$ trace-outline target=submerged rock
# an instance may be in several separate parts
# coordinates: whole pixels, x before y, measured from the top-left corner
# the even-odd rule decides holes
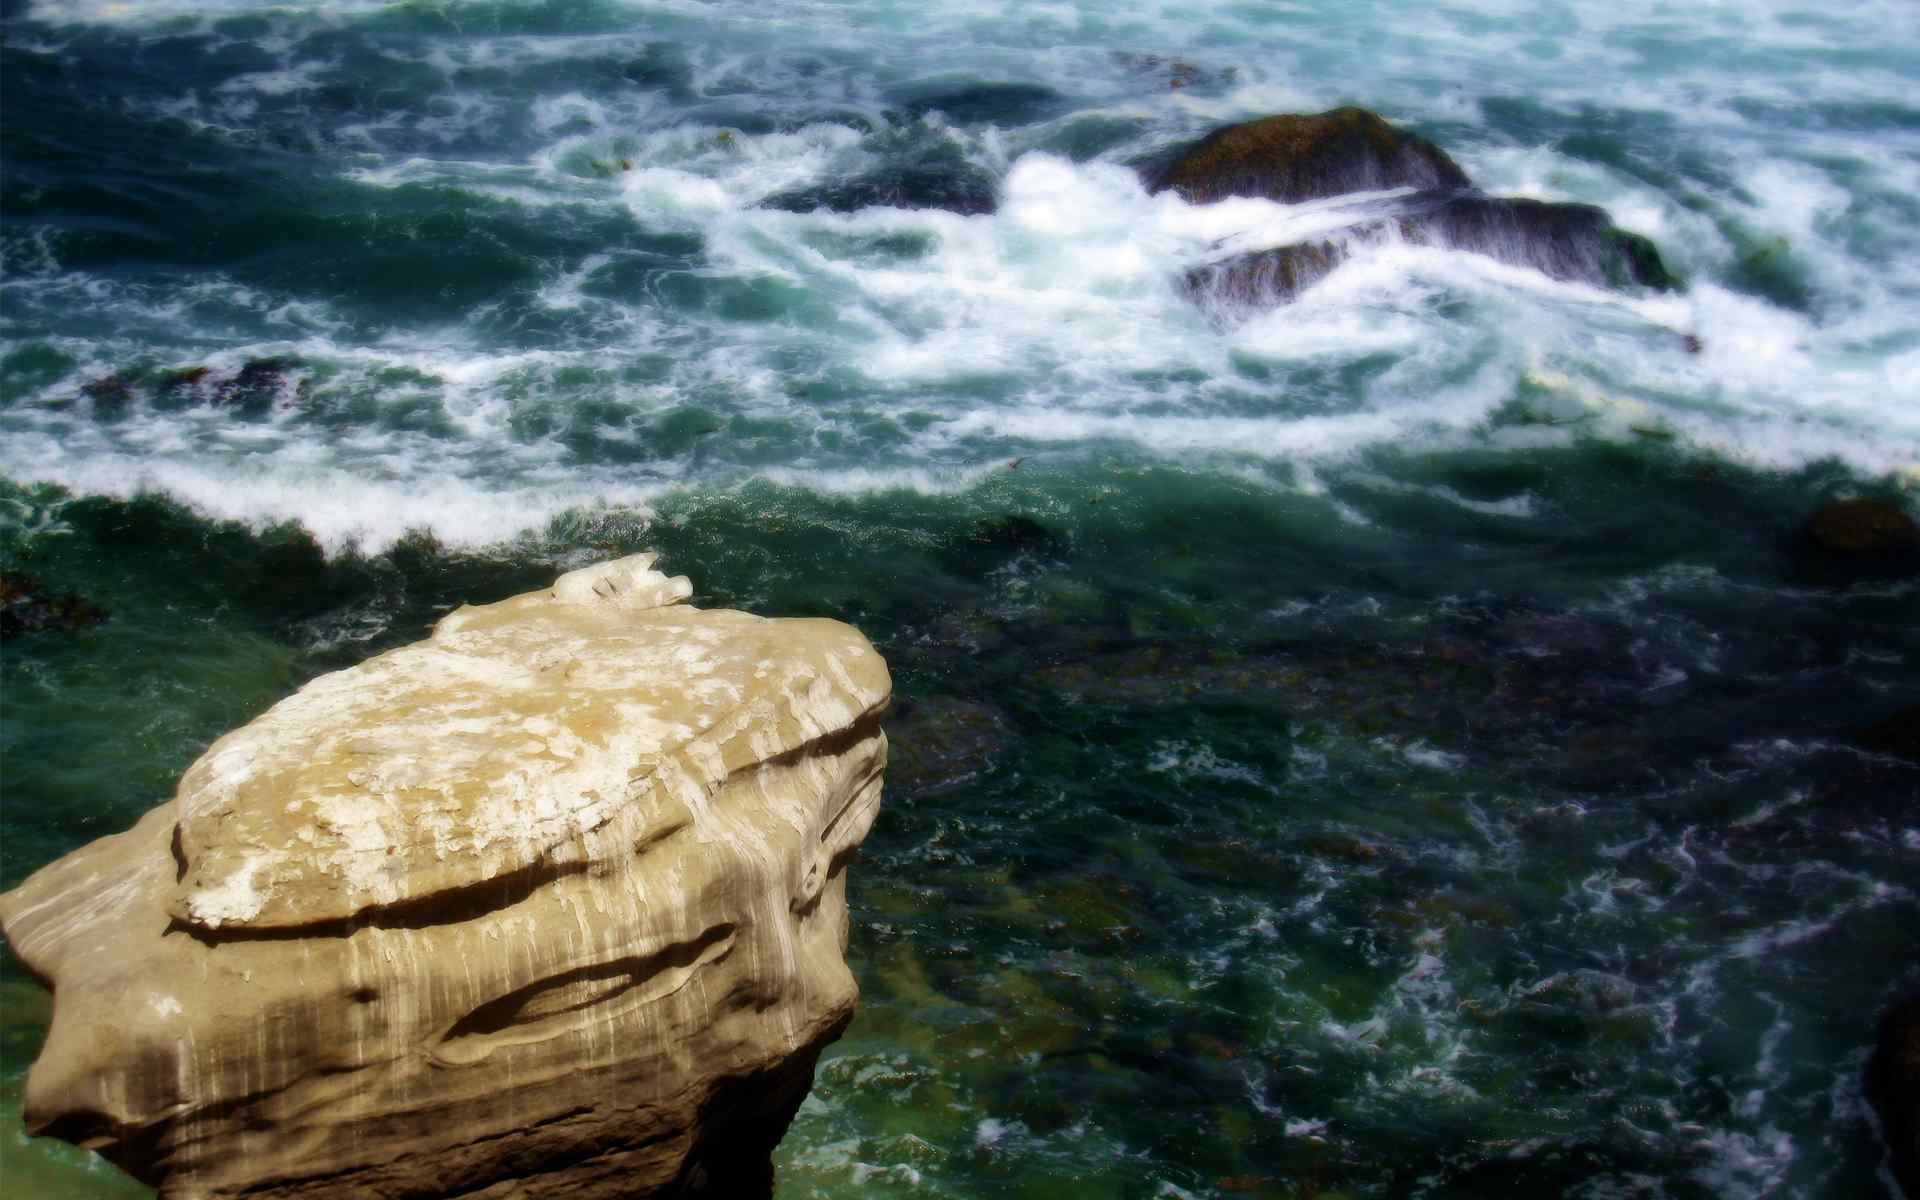
[[[248,360],[235,375],[221,383],[215,393],[215,402],[221,406],[233,409],[245,415],[256,416],[265,414],[283,394],[289,373],[299,365],[297,360],[286,357],[269,357]]]
[[[877,812],[886,741],[878,723],[890,690],[885,664],[857,631],[828,620],[775,620],[679,605],[691,589],[639,557],[563,575],[551,589],[448,615],[428,639],[317,680],[211,748],[185,775],[176,797],[124,834],[102,839],[43,869],[0,900],[0,923],[18,956],[57,993],[51,1031],[25,1086],[28,1128],[92,1147],[168,1196],[768,1195],[771,1152],[806,1093],[818,1053],[851,1021],[857,989],[842,959],[847,930],[843,869]]]
[[[1396,224],[1408,242],[1477,252],[1512,265],[1529,267],[1556,279],[1616,288],[1638,286],[1667,291],[1677,286],[1650,240],[1616,228],[1604,210],[1591,205],[1470,195],[1447,197],[1399,217]]]
[[[1920,1200],[1920,995],[1895,1004],[1881,1019],[1877,1046],[1866,1069],[1865,1093],[1878,1114],[1890,1153],[1892,1175],[1909,1198]]]
[[[937,112],[948,122],[958,125],[992,124],[1006,129],[1034,124],[1056,115],[1068,106],[1067,98],[1051,87],[1023,82],[965,82],[917,89],[902,97],[904,114],[915,120]]]
[[[93,401],[95,414],[103,416],[112,416],[124,412],[132,397],[132,385],[128,378],[119,372],[93,379],[82,385],[82,392]]]
[[[1191,269],[1182,277],[1182,290],[1199,303],[1228,308],[1259,308],[1287,302],[1331,273],[1351,256],[1350,243],[1330,240],[1291,245],[1240,256]]]
[[[1314,115],[1291,114],[1271,116],[1218,129],[1145,173],[1149,191],[1173,190],[1190,203],[1204,204],[1232,197],[1266,198],[1288,204],[1350,193],[1408,187],[1420,189],[1462,189],[1472,186],[1464,171],[1439,148],[1422,137],[1402,132],[1369,110],[1349,106]]]
[[[1859,581],[1903,578],[1920,572],[1920,525],[1896,502],[1867,498],[1855,498],[1825,503],[1812,514],[1790,542],[1796,574],[1804,582],[1822,586],[1847,586]]]
[[[53,630],[70,632],[104,622],[109,615],[104,608],[76,594],[55,594],[47,591],[41,581],[34,576],[20,573],[0,573],[0,641],[24,634]]]
[[[882,167],[848,180],[779,193],[763,202],[764,207],[795,212],[823,210],[847,214],[874,207],[941,210],[963,215],[991,214],[997,206],[997,190],[993,179],[983,171],[964,163],[909,163]]]
[[[885,723],[889,739],[889,769],[896,794],[910,796],[934,796],[966,785],[997,769],[1008,756],[1015,739],[1010,723],[999,710],[981,703],[951,697],[929,696],[898,704]]]
[[[1920,526],[1897,505],[1869,498],[1856,498],[1828,503],[1816,511],[1808,521],[1806,533],[1813,545],[1824,552],[1863,559],[1901,557],[1920,551]]]
[[[863,144],[875,164],[859,174],[780,192],[762,201],[763,207],[795,212],[822,210],[848,214],[870,208],[933,209],[968,215],[992,213],[997,208],[997,182],[988,171],[969,161],[960,143],[941,128],[915,123],[871,135]]]
[[[1238,69],[1231,67],[1215,70],[1185,59],[1152,53],[1114,51],[1111,56],[1118,64],[1135,73],[1156,80],[1164,80],[1164,89],[1174,91],[1191,88],[1223,86],[1238,78]]]
[[[1553,279],[1610,288],[1643,287],[1666,291],[1677,285],[1646,238],[1617,229],[1603,210],[1590,205],[1468,195],[1424,194],[1372,207],[1389,210],[1391,215],[1358,222],[1333,238],[1249,254],[1189,271],[1185,289],[1199,297],[1243,306],[1286,302],[1330,273],[1356,251],[1392,241],[1478,253],[1510,265],[1532,268]]]
[[[1412,188],[1411,194],[1356,203],[1344,228],[1322,238],[1230,258],[1188,271],[1183,288],[1202,303],[1256,307],[1284,303],[1329,274],[1356,252],[1391,242],[1466,251],[1538,271],[1554,279],[1613,288],[1642,287],[1665,290],[1679,286],[1648,239],[1616,228],[1604,211],[1591,205],[1493,197],[1476,192],[1465,173],[1432,142],[1397,130],[1375,114],[1353,107],[1311,116],[1275,116],[1221,129],[1147,174],[1149,190],[1174,190],[1193,204],[1240,196],[1299,203],[1357,193]]]
[[[1853,740],[1868,749],[1920,762],[1920,705],[1909,705],[1855,733]]]

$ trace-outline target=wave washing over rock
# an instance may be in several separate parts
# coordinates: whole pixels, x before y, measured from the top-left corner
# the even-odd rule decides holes
[[[26,1085],[28,1128],[92,1147],[168,1197],[765,1195],[771,1191],[770,1155],[809,1088],[817,1056],[851,1021],[858,991],[846,965],[845,867],[878,811],[887,740],[877,724],[891,687],[881,658],[855,630],[828,620],[775,620],[680,605],[692,589],[641,556],[565,574],[551,589],[449,614],[427,640],[318,679],[213,746],[185,777],[174,802],[46,867],[0,899],[0,923],[17,954],[56,991],[52,1030]]]
[[[1184,277],[1185,287],[1203,303],[1244,308],[1287,301],[1326,276],[1359,249],[1393,242],[1465,251],[1536,270],[1555,280],[1605,287],[1637,286],[1666,291],[1676,286],[1650,240],[1617,229],[1597,206],[1490,197],[1475,191],[1466,173],[1436,145],[1416,135],[1402,134],[1373,112],[1348,107],[1317,115],[1276,115],[1217,130],[1148,173],[1151,190],[1174,190],[1192,204],[1245,196],[1295,204],[1373,193],[1392,193],[1387,197],[1367,197],[1338,211],[1343,225],[1333,236],[1238,256],[1191,269]]]

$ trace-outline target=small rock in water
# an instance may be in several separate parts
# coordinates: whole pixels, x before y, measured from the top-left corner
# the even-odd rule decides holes
[[[172,391],[181,388],[198,386],[206,380],[211,373],[211,369],[203,364],[164,372],[159,378],[157,386],[163,392]]]
[[[1416,135],[1405,134],[1365,109],[1345,108],[1312,116],[1276,116],[1223,128],[1144,173],[1149,191],[1174,190],[1191,203],[1209,203],[1231,197],[1256,197],[1291,203],[1399,188],[1419,189],[1411,195],[1357,202],[1349,225],[1327,237],[1230,258],[1188,271],[1183,288],[1200,303],[1259,308],[1286,302],[1333,271],[1357,251],[1395,242],[1471,252],[1535,270],[1557,280],[1614,288],[1642,287],[1665,291],[1679,286],[1648,239],[1616,228],[1603,210],[1590,205],[1486,196],[1474,190],[1468,177],[1442,150]]]
[[[1909,1198],[1920,1200],[1920,996],[1914,996],[1897,1004],[1884,1015],[1879,1025],[1878,1044],[1868,1064],[1864,1083],[1866,1095],[1877,1111],[1889,1148],[1893,1176]]]
[[[124,410],[131,398],[132,391],[130,381],[119,372],[88,381],[81,389],[93,402],[96,414],[111,415]]]
[[[1263,307],[1286,302],[1330,274],[1350,256],[1347,244],[1331,241],[1296,244],[1245,255],[1189,270],[1182,280],[1182,290],[1190,297],[1205,304],[1235,307]]]
[[[109,615],[105,609],[76,594],[51,594],[35,576],[17,573],[0,573],[0,639],[49,630],[71,632],[104,622]]]
[[[1819,549],[1838,554],[1874,557],[1910,553],[1920,546],[1920,526],[1901,509],[1886,501],[1858,498],[1829,503],[1817,510],[1809,520],[1807,532]]]
[[[994,770],[1013,744],[1014,736],[1008,720],[996,709],[985,704],[949,697],[930,696],[899,703],[884,723],[889,737],[889,787],[907,795],[934,795],[960,787]]]
[[[1920,762],[1920,705],[1909,705],[1857,733],[1852,740],[1870,749]]]
[[[1212,70],[1188,60],[1147,53],[1114,52],[1113,57],[1120,64],[1137,73],[1150,76],[1164,76],[1167,90],[1176,91],[1199,87],[1209,87],[1227,84],[1237,77],[1238,71],[1231,67],[1220,70]]]
[[[1069,548],[1067,539],[1033,518],[1020,514],[1011,514],[1006,516],[980,519],[972,524],[964,533],[950,536],[941,550],[941,558],[949,570],[958,575],[970,577],[982,575],[1023,553],[1054,555],[1062,554]]]
[[[762,206],[791,212],[826,211],[848,213],[876,207],[941,210],[962,215],[990,214],[998,207],[995,182],[980,170],[964,163],[939,165],[915,164],[882,167],[853,179],[780,193],[764,201]]]
[[[1677,286],[1649,240],[1616,228],[1603,210],[1591,205],[1456,194],[1429,204],[1419,204],[1397,220],[1401,234],[1410,243],[1470,251],[1513,265],[1530,267],[1554,279],[1617,288],[1635,286],[1667,291]]]
[[[1358,192],[1407,187],[1422,189],[1460,189],[1472,186],[1466,174],[1444,151],[1422,137],[1401,132],[1372,111],[1350,106],[1315,115],[1278,115],[1224,127],[1175,154],[1169,161],[1145,172],[1149,192],[1174,190],[1190,203],[1202,204],[1232,197],[1256,197],[1291,203]]]
[[[1869,498],[1857,498],[1827,503],[1814,512],[1800,531],[1793,547],[1799,570],[1813,582],[1831,585],[1845,585],[1851,581],[1896,578],[1920,572],[1920,527],[1897,503]]]
[[[956,125],[990,124],[1005,128],[1015,128],[1040,122],[1054,116],[1066,106],[1065,98],[1051,87],[1021,82],[982,82],[922,91],[905,101],[905,114],[917,119],[937,112],[949,122]]]
[[[270,357],[248,360],[232,378],[219,385],[215,397],[216,403],[247,415],[261,415],[271,408],[281,394],[287,374],[298,365],[297,360],[286,357]]]

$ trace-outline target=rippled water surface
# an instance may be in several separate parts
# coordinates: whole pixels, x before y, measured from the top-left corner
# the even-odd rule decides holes
[[[1858,1083],[1878,1009],[1920,986],[1920,770],[1861,733],[1920,701],[1920,583],[1812,554],[1800,530],[1822,502],[1869,495],[1915,512],[1920,425],[1920,20],[1911,4],[1259,4],[545,3],[265,5],[32,1],[0,18],[0,568],[107,610],[104,623],[10,637],[0,662],[0,887],[157,804],[206,744],[314,676],[419,637],[451,605],[500,598],[607,554],[657,548],[708,604],[852,620],[884,650],[897,680],[888,804],[850,878],[863,1015],[832,1050],[779,1157],[781,1197],[1850,1197],[1891,1193]],[[1431,247],[1378,246],[1281,309],[1251,314],[1196,306],[1177,284],[1188,268],[1320,229],[1324,210],[1244,200],[1197,208],[1141,188],[1138,165],[1227,120],[1362,103],[1441,144],[1489,192],[1602,205],[1686,280],[1677,294],[1608,293]],[[32,1195],[141,1194],[81,1152],[0,1131],[0,1171]],[[0,1120],[12,1125],[49,1003],[10,963],[0,978]]]

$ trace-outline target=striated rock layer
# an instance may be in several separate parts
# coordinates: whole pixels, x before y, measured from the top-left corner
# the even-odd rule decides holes
[[[570,1197],[767,1194],[771,1153],[809,1087],[817,1054],[852,1020],[857,990],[845,963],[844,868],[879,807],[889,678],[880,657],[857,631],[829,620],[775,620],[679,605],[692,589],[638,557],[563,576],[552,589],[450,614],[427,640],[320,679],[214,745],[185,775],[174,802],[41,870],[0,901],[0,923],[17,954],[56,990],[52,1030],[26,1085],[28,1128],[92,1147],[168,1197]]]

